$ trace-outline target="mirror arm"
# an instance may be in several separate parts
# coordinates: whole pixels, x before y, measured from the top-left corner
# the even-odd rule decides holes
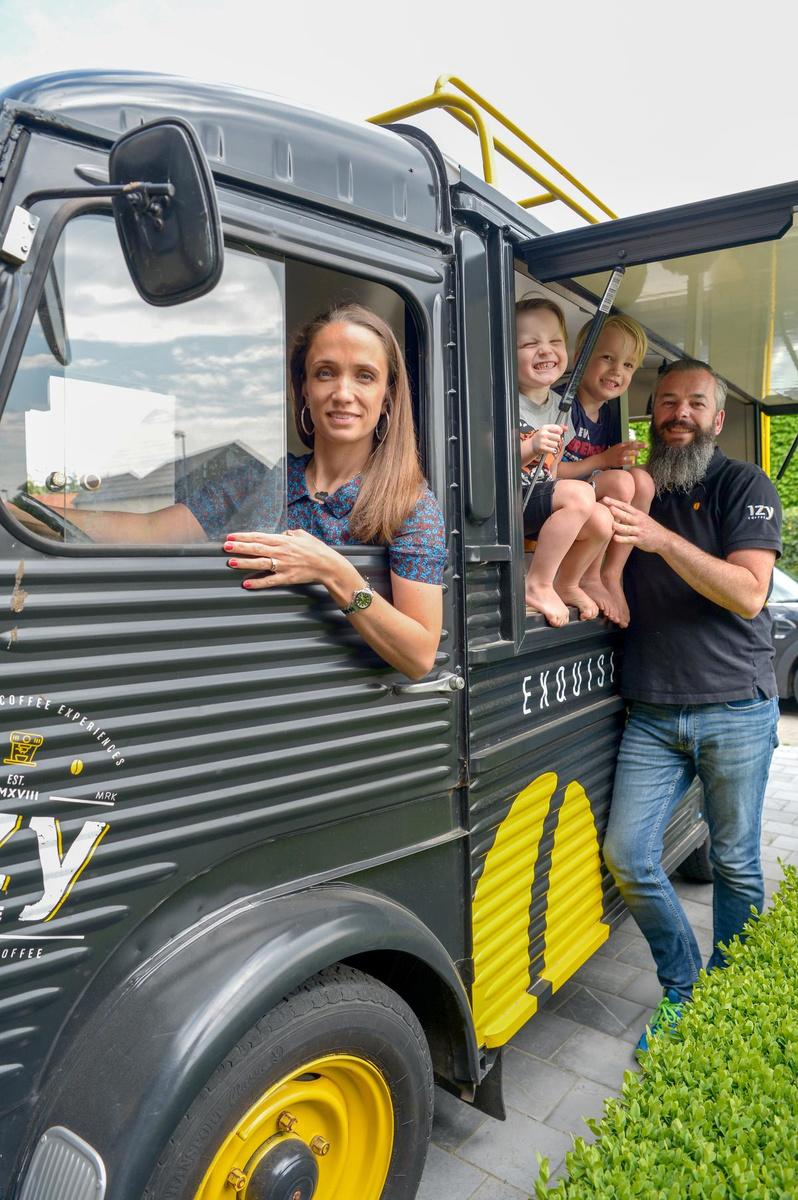
[[[87,188],[78,188],[44,189],[29,194],[24,202],[26,207],[40,201],[55,199],[79,199],[99,197],[113,197],[127,195],[135,206],[145,211],[149,208],[152,197],[171,199],[175,194],[175,186],[170,182],[160,183],[135,181],[124,185],[103,184]]]
[[[105,197],[117,198],[126,197],[132,206],[141,216],[147,216],[156,230],[160,232],[165,226],[163,211],[175,195],[176,189],[171,182],[156,183],[139,181],[132,181],[126,184],[104,184],[86,188],[43,189],[29,194],[26,198],[25,205],[29,207],[36,202],[54,199],[66,200]]]

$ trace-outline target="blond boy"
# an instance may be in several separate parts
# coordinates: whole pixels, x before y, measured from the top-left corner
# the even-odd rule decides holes
[[[653,480],[645,468],[633,466],[646,443],[622,440],[620,420],[610,403],[626,391],[647,350],[647,337],[639,324],[629,317],[615,314],[607,318],[580,383],[571,414],[576,435],[565,445],[559,472],[560,479],[589,479],[594,484],[598,501],[607,498],[622,500],[647,513],[655,493]],[[624,628],[629,623],[629,612],[622,585],[622,573],[630,551],[628,546],[611,541],[605,555],[597,555],[589,565],[581,581],[581,588],[590,595],[604,614]],[[578,353],[590,326],[590,321],[578,332],[576,348]]]

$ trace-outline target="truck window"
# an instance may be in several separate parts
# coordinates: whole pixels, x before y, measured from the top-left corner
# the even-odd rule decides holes
[[[85,509],[147,513],[168,507],[241,465],[262,467],[275,529],[282,514],[285,485],[286,406],[284,268],[281,262],[239,247],[228,247],[223,278],[214,291],[198,300],[171,308],[153,308],[140,298],[127,274],[112,220],[101,214],[79,216],[65,225],[3,415],[0,443],[0,496],[15,518],[32,530],[63,545],[87,541],[69,515]],[[241,496],[242,524],[247,497]]]

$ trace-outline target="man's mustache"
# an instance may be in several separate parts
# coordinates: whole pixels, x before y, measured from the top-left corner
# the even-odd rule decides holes
[[[661,431],[665,430],[680,429],[690,432],[697,432],[699,428],[697,425],[680,419],[672,419],[660,424],[659,429]]]

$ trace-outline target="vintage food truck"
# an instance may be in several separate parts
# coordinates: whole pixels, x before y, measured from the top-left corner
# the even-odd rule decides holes
[[[630,416],[643,415],[658,365],[688,351],[710,359],[731,384],[724,444],[731,454],[762,461],[769,410],[798,402],[793,339],[798,321],[794,184],[556,234],[485,181],[447,161],[427,134],[409,125],[350,125],[251,93],[152,75],[93,73],[43,77],[0,92],[0,565],[4,594],[0,670],[0,1080],[0,1196],[5,1200],[380,1200],[412,1200],[422,1171],[432,1117],[433,1079],[474,1105],[501,1116],[501,1047],[605,940],[623,908],[600,859],[623,708],[617,689],[619,633],[601,619],[552,628],[525,613],[513,300],[531,287],[559,299],[572,332],[594,312],[609,270],[627,267],[616,305],[648,328],[652,349],[625,402]],[[448,548],[443,636],[433,672],[409,682],[376,658],[316,586],[244,593],[219,545],[96,544],[79,527],[79,510],[155,511],[239,462],[267,463],[280,501],[286,451],[299,449],[288,419],[285,346],[303,321],[338,299],[362,301],[390,321],[408,361],[423,469],[445,513]],[[678,809],[667,834],[667,863],[675,868],[706,840],[695,795]],[[384,548],[352,545],[345,550],[381,591],[389,586]]]

